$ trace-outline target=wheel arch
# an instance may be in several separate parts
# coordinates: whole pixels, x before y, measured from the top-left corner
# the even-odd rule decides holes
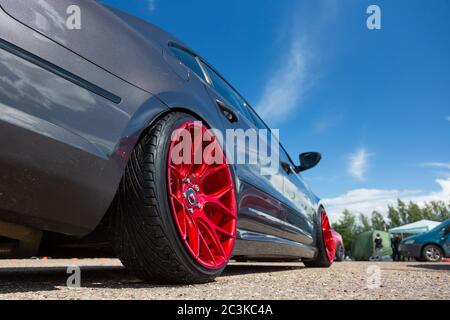
[[[442,252],[445,256],[445,251],[443,247],[438,243],[434,242],[428,242],[424,244],[423,244],[420,249],[420,253],[422,256],[424,248],[429,245],[433,245],[438,247]]]
[[[198,113],[191,108],[183,106],[172,107],[168,107],[164,104],[164,108],[160,107],[158,112],[149,112],[148,104],[145,105],[148,107],[141,107],[142,110],[138,111],[131,121],[119,144],[116,147],[115,154],[125,153],[125,157],[117,156],[114,157],[120,168],[120,178],[114,187],[114,195],[110,201],[109,206],[111,206],[118,191],[131,155],[133,151],[153,125],[168,114],[178,112],[188,114],[206,124],[207,128],[212,126]],[[103,214],[97,225],[94,228],[94,230],[102,224],[108,215],[108,210],[103,213]],[[237,186],[237,178],[235,175],[235,167],[231,165],[236,184]],[[157,100],[161,103],[161,100]]]

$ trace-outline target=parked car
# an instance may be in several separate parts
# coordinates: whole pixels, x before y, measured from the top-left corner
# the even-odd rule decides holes
[[[73,249],[103,250],[117,256],[125,266],[146,281],[157,283],[200,283],[210,281],[222,272],[231,256],[241,259],[270,259],[287,260],[299,258],[309,267],[329,267],[334,259],[334,243],[328,217],[321,202],[304,182],[300,173],[317,165],[322,157],[317,152],[301,153],[299,165],[295,163],[281,145],[279,152],[279,168],[271,175],[261,175],[262,164],[228,164],[225,147],[215,133],[238,129],[249,130],[269,129],[245,99],[204,59],[185,44],[153,25],[94,1],[77,0],[41,1],[17,0],[0,0],[0,221],[0,254],[5,258],[28,257],[44,252],[48,254],[67,254]],[[201,140],[190,141],[195,146],[186,153],[190,159],[200,156],[201,163],[174,162],[180,141],[179,130],[200,133]],[[80,30],[66,26],[68,7],[78,6],[82,15]],[[204,156],[220,160],[209,163]]]
[[[335,256],[334,261],[338,261],[341,262],[345,260],[345,249],[342,237],[338,232],[333,229],[332,228],[333,241],[334,239],[335,247]]]
[[[448,219],[431,230],[427,232],[406,238],[400,243],[400,252],[402,256],[413,257],[421,261],[435,262],[439,262],[446,258],[450,258],[450,219]]]

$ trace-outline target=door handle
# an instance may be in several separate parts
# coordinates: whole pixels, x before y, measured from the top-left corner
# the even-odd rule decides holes
[[[232,109],[232,108],[227,105],[222,101],[218,99],[216,99],[216,103],[221,112],[224,114],[228,121],[229,121],[232,123],[236,122],[239,120],[237,115]]]

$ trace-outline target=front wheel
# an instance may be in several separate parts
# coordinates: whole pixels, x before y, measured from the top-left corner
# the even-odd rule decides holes
[[[336,245],[334,241],[329,220],[327,215],[324,209],[321,209],[320,214],[320,228],[317,228],[317,245],[318,253],[314,259],[302,259],[303,263],[308,267],[319,267],[326,268],[331,266],[334,260],[335,255],[336,251]]]
[[[173,113],[166,116],[153,125],[140,141],[131,156],[111,213],[111,228],[112,242],[117,255],[125,266],[143,280],[153,283],[161,283],[188,284],[209,282],[222,273],[230,257],[236,237],[237,215],[236,193],[233,173],[215,136],[200,122],[189,115],[181,113]]]
[[[432,262],[441,262],[443,258],[443,252],[441,248],[435,245],[428,245],[423,248],[422,253],[422,257],[425,261]]]

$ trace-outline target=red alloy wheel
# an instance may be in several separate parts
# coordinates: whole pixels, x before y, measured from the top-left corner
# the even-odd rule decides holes
[[[325,247],[327,256],[329,261],[332,262],[334,261],[336,246],[333,237],[329,220],[327,215],[325,211],[323,209],[321,213],[322,234]]]
[[[170,145],[168,167],[168,183],[169,199],[173,216],[180,236],[185,246],[196,262],[208,269],[219,269],[227,263],[233,248],[236,236],[237,215],[235,189],[232,175],[223,151],[214,135],[200,122],[185,122],[176,130]],[[185,161],[185,156],[179,145],[185,142],[181,131],[189,132],[190,161]],[[182,156],[183,161],[173,161],[178,156]],[[220,160],[210,164],[213,159]]]

